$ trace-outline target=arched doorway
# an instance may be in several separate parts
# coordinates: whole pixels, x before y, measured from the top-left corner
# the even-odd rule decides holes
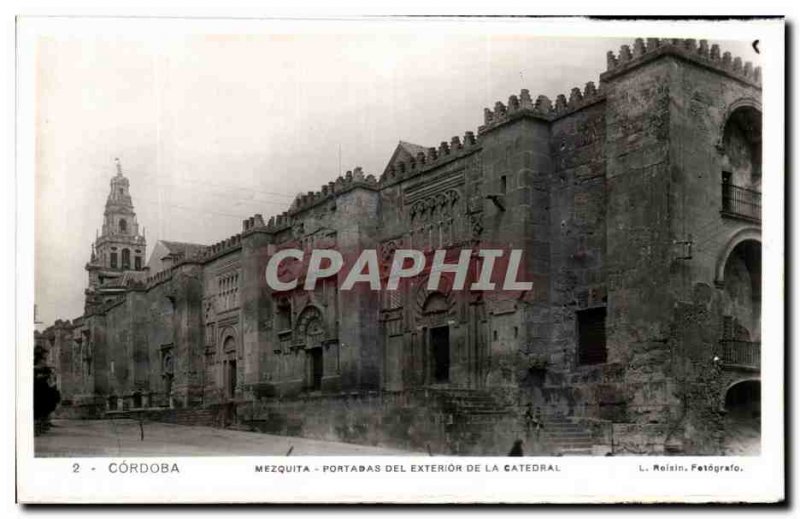
[[[727,390],[724,396],[724,408],[726,412],[724,426],[724,433],[723,440],[725,453],[729,455],[754,455],[760,453],[761,433],[760,429],[761,401],[761,385],[759,379],[746,379],[733,383]]]
[[[761,287],[761,243],[754,240],[745,240],[735,246],[726,260],[724,271],[724,289],[730,301],[730,314],[735,318],[740,329],[735,334],[738,338],[752,340],[760,339]]]
[[[438,384],[450,382],[451,353],[450,342],[450,331],[447,317],[450,305],[446,296],[439,292],[433,292],[428,296],[422,309],[422,314],[428,325],[427,329],[428,357],[428,381]]]
[[[323,350],[323,341],[325,338],[325,331],[321,312],[316,306],[310,306],[303,310],[298,318],[296,330],[299,337],[303,338],[306,355],[306,386],[309,391],[321,391],[323,386],[323,379],[325,375],[325,370]]]
[[[761,407],[761,385],[759,379],[749,379],[734,383],[728,389],[725,394],[724,407],[728,415],[743,419],[759,419]]]
[[[724,364],[749,369],[760,369],[761,278],[761,243],[754,239],[743,239],[730,248],[718,281],[725,294],[720,345],[720,356]]]
[[[762,148],[762,116],[758,107],[748,104],[741,104],[736,106],[730,111],[725,123],[722,134],[721,147],[729,169],[735,182],[740,185],[750,185],[760,182],[761,174]]]
[[[722,215],[754,221],[761,221],[761,175],[762,153],[762,116],[758,107],[745,101],[732,106],[723,128],[719,148],[722,155]]]
[[[223,371],[223,387],[225,398],[229,400],[235,398],[238,381],[237,372],[236,347],[236,341],[233,335],[228,335],[223,341],[222,345]]]

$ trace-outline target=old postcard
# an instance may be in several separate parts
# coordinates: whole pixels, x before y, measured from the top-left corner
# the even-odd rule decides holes
[[[782,19],[671,22],[517,18],[202,19],[21,17],[18,22],[18,230],[19,272],[17,377],[18,496],[26,503],[300,503],[436,503],[778,502],[784,498],[783,374],[784,30]]]

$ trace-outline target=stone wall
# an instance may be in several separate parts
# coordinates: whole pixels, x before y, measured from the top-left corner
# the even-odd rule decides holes
[[[379,181],[357,168],[316,191],[300,195],[287,211],[264,222],[260,214],[244,221],[242,231],[144,280],[132,281],[119,299],[97,307],[79,321],[58,324],[42,335],[59,360],[59,383],[69,397],[122,398],[122,407],[236,408],[236,419],[262,430],[332,439],[433,449],[437,452],[480,453],[500,449],[519,428],[519,409],[531,404],[552,421],[590,420],[625,452],[716,451],[721,424],[719,403],[728,385],[748,375],[715,362],[723,332],[755,342],[760,338],[760,220],[724,210],[723,172],[755,193],[760,187],[760,73],[702,42],[652,39],[610,54],[598,88],[592,82],[554,100],[523,91],[484,111],[484,126],[433,148],[401,143]],[[384,278],[395,249],[422,249],[430,262],[433,249],[517,249],[524,251],[518,278],[534,283],[530,292],[453,291],[446,280],[435,290],[427,290],[428,270],[390,294],[359,286],[345,294],[338,289],[346,273],[317,283],[317,289],[276,292],[265,285],[264,270],[270,258],[282,248],[336,248],[349,264],[365,249],[377,249]],[[604,308],[605,358],[591,364],[579,355],[578,312]],[[483,423],[459,423],[459,405],[482,407],[486,391],[501,409],[517,410]],[[447,332],[446,363],[434,350]],[[290,266],[303,282],[308,256],[303,264]],[[89,352],[91,370],[81,364]],[[478,275],[474,264],[468,283]]]
[[[670,314],[674,300],[669,285],[673,237],[671,231],[670,195],[672,187],[669,158],[670,142],[670,99],[673,64],[668,58],[640,65],[635,72],[618,76],[604,85],[607,97],[606,156],[607,237],[606,258],[608,309],[606,325],[608,342],[608,361],[625,367],[621,377],[608,387],[606,397],[618,404],[615,421],[637,423],[669,421],[673,407],[679,404],[668,390],[670,352],[667,343],[667,324],[664,317]]]
[[[452,395],[445,395],[431,389],[418,389],[392,393],[370,392],[313,395],[287,400],[265,400],[239,407],[236,418],[251,429],[269,433],[359,444],[389,446],[427,454],[505,455],[518,437],[524,437],[524,426],[513,413],[494,412],[483,415],[467,415],[459,411]]]

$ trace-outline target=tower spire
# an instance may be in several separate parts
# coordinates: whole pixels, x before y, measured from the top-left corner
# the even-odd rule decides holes
[[[93,243],[90,260],[86,267],[89,277],[89,286],[86,292],[85,308],[89,309],[115,295],[115,285],[109,281],[122,277],[126,272],[143,270],[146,250],[146,239],[140,231],[129,189],[131,183],[123,174],[119,158],[114,158],[116,173],[110,180],[110,190],[105,206],[103,224]]]

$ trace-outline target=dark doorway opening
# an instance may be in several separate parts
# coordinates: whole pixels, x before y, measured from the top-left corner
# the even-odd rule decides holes
[[[323,355],[322,348],[314,348],[310,350],[311,364],[311,389],[314,391],[318,391],[322,389],[323,367]]]
[[[760,381],[756,380],[747,380],[733,385],[727,392],[725,398],[725,409],[731,416],[743,418],[759,418],[760,414],[761,392]]]
[[[449,327],[439,327],[430,329],[430,340],[433,363],[433,377],[434,381],[439,383],[449,381],[450,361],[449,334]]]
[[[583,365],[606,363],[607,358],[605,325],[606,311],[606,307],[601,307],[582,310],[576,312],[578,332],[578,364]]]
[[[227,390],[227,396],[230,398],[234,398],[237,384],[237,368],[235,360],[229,360],[227,363],[228,374],[227,378],[228,382],[226,390]]]
[[[164,377],[164,391],[167,402],[169,402],[169,398],[171,397],[173,376],[172,374],[165,374]]]

